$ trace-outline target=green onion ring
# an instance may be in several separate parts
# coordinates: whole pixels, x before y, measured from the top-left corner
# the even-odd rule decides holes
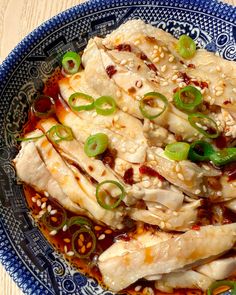
[[[83,216],[73,216],[75,217],[71,217],[67,223],[67,226],[70,227],[73,225],[77,225],[84,226],[92,227],[92,225],[91,221],[87,218]]]
[[[66,224],[67,216],[66,212],[60,205],[60,211],[57,212],[57,214],[59,213],[62,217],[62,219],[59,225],[57,226],[52,225],[51,222],[53,221],[50,221],[50,217],[52,217],[55,215],[50,215],[50,213],[49,212],[45,212],[43,216],[42,217],[42,221],[45,226],[50,230],[59,230]]]
[[[72,110],[77,111],[88,110],[92,110],[94,107],[94,99],[90,96],[86,94],[79,92],[72,94],[69,98],[68,103]],[[87,101],[91,103],[86,105],[81,105],[77,106],[75,101],[79,99],[82,99]]]
[[[94,157],[98,155],[104,153],[108,146],[108,138],[106,134],[102,133],[98,133],[88,137],[84,145],[84,150],[87,156],[92,157]]]
[[[196,44],[192,38],[186,35],[181,35],[177,43],[177,51],[179,52],[180,56],[186,59],[192,58],[195,54],[196,50]]]
[[[116,104],[114,99],[110,96],[100,96],[94,103],[94,105],[96,109],[97,114],[103,115],[105,116],[113,114],[116,110]],[[107,108],[104,108],[104,105],[108,105],[111,107]]]
[[[88,258],[95,249],[96,247],[96,237],[93,231],[90,229],[83,227],[82,228],[75,232],[73,236],[72,237],[72,248],[77,257],[81,258],[82,259]],[[85,254],[79,253],[75,244],[80,234],[84,234],[83,233],[89,234],[92,240],[92,245],[90,251]]]
[[[228,164],[236,161],[236,147],[231,147],[233,148],[226,148],[211,154],[210,157],[210,159],[215,165],[220,166]]]
[[[202,95],[200,91],[196,88],[190,85],[189,85],[178,91],[174,94],[174,102],[176,107],[181,110],[186,111],[190,111],[190,112],[195,110],[197,106],[201,104],[202,102]],[[184,102],[183,98],[188,98],[194,100],[191,102]]]
[[[227,286],[231,288],[231,293],[229,294],[234,295],[236,295],[236,283],[235,281],[231,281],[223,280],[221,281],[217,281],[213,283],[212,284],[209,288],[207,292],[207,295],[212,295],[214,290],[222,286]]]
[[[141,112],[144,117],[149,119],[152,120],[156,118],[162,114],[166,109],[168,104],[168,101],[166,97],[160,93],[156,92],[148,92],[150,93],[146,93],[140,102],[139,108]],[[147,104],[150,103],[155,104],[154,100],[160,100],[164,103],[164,107],[158,113],[154,115],[151,115],[146,108],[147,106],[152,107]],[[156,107],[155,105],[154,108]]]
[[[210,155],[214,153],[215,153],[215,151],[211,144],[207,142],[199,140],[194,142],[190,145],[190,148],[188,156],[189,159],[194,162],[202,161],[206,161],[210,160]]]
[[[177,143],[168,144],[165,148],[164,154],[169,158],[172,160],[178,161],[185,160],[187,159],[190,147],[191,146],[187,143],[183,142],[175,142]]]
[[[218,137],[220,133],[218,127],[216,123],[213,119],[208,116],[201,113],[193,113],[188,116],[188,120],[192,127],[193,127],[206,137],[209,138],[216,138]],[[206,124],[206,120],[209,124],[207,127]],[[203,122],[203,127],[199,126],[198,125],[198,124],[202,125]],[[206,129],[207,130],[204,130],[204,126]],[[214,133],[213,131],[214,128]]]
[[[62,59],[62,65],[66,73],[70,74],[74,74],[78,72],[81,62],[81,60],[80,55],[75,52],[71,51],[70,51],[66,53],[65,53]]]
[[[72,131],[70,127],[58,124],[53,126],[47,132],[49,139],[56,143],[57,143],[64,140],[69,141],[73,140],[73,135]]]
[[[41,138],[45,136],[45,134],[42,135],[34,137],[24,137],[20,138],[22,137],[16,139],[17,141],[22,142],[30,141],[34,141]]]
[[[116,181],[111,180],[107,180],[98,184],[96,188],[96,196],[98,204],[105,209],[110,210],[111,210],[119,206],[119,205],[124,198],[126,194],[126,193],[122,185]],[[101,200],[99,195],[101,187],[105,184],[109,184],[107,183],[113,184],[119,188],[121,192],[121,195],[120,193],[119,198],[114,204],[110,205],[109,205],[105,203]]]

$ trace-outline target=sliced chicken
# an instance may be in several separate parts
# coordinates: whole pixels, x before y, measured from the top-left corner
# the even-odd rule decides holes
[[[193,263],[223,253],[232,248],[236,240],[236,223],[220,226],[203,226],[199,231],[191,230],[175,238],[175,237],[151,246],[143,247],[136,249],[129,250],[121,256],[117,256],[116,251],[109,250],[109,258],[106,257],[106,251],[100,256],[98,265],[103,277],[104,282],[111,290],[116,291],[122,290],[139,279],[146,276],[169,273],[175,271]],[[126,242],[126,248],[129,249],[129,242]]]
[[[18,177],[23,182],[31,186],[38,191],[43,192],[47,191],[49,195],[55,199],[65,208],[75,213],[80,214],[84,212],[84,210],[71,200],[63,191],[56,180],[53,177],[48,170],[39,153],[34,143],[35,142],[22,142],[20,152],[14,160],[15,165]]]
[[[192,270],[188,270],[186,271],[174,272],[169,274],[163,275],[159,281],[158,279],[155,283],[155,288],[159,290],[164,292],[171,293],[173,292],[173,289],[182,288],[187,288],[196,289],[207,290],[214,281],[214,280],[209,277],[205,275]]]
[[[196,270],[204,275],[205,275],[213,279],[214,280],[221,280],[225,279],[229,277],[233,274],[236,273],[236,256],[234,255],[233,257],[223,258],[218,259],[203,265],[199,266]]]

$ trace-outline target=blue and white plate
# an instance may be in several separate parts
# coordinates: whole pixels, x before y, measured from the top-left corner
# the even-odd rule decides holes
[[[45,80],[52,74],[55,67],[59,64],[58,55],[68,49],[79,51],[85,47],[89,38],[95,35],[104,36],[129,19],[140,18],[149,23],[171,33],[176,37],[188,33],[196,40],[199,46],[218,53],[226,59],[236,60],[236,9],[230,6],[213,0],[99,0],[95,0],[70,9],[60,14],[43,24],[23,40],[11,53],[0,67],[0,260],[19,287],[27,294],[80,294],[89,295],[102,294],[111,295],[112,293],[104,290],[92,279],[87,278],[71,267],[67,265],[63,257],[56,252],[42,235],[30,216],[24,197],[22,187],[17,184],[15,171],[11,161],[17,153],[16,135],[22,131],[22,127],[27,119],[27,111],[36,92],[43,88]]]

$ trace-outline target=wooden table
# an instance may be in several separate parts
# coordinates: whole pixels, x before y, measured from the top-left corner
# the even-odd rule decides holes
[[[84,2],[86,0],[0,0],[0,62],[4,59],[20,40],[22,40],[29,32],[46,20],[60,12],[77,4]],[[23,294],[11,279],[2,266],[0,264],[0,291],[1,295],[23,295]],[[225,1],[236,6],[236,0],[225,0]]]

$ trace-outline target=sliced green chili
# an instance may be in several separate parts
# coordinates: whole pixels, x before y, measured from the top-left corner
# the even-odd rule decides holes
[[[101,154],[107,149],[108,145],[108,138],[106,134],[102,133],[98,133],[88,137],[86,141],[84,146],[84,150],[87,156],[92,157],[94,157],[100,154]]]
[[[45,136],[45,134],[42,134],[42,135],[34,137],[26,137],[20,138],[22,137],[15,139],[20,142],[29,141],[34,141],[39,139]]]
[[[174,94],[174,102],[176,107],[181,110],[186,111],[194,111],[202,102],[202,95],[200,91],[196,88],[190,85],[189,85],[178,91]]]
[[[229,294],[234,295],[236,295],[236,282],[234,281],[223,280],[221,281],[217,281],[213,283],[210,287],[207,292],[207,295],[212,295],[214,291],[215,290],[219,288],[220,287],[226,286],[230,288],[231,289],[231,293]]]
[[[75,232],[72,237],[72,248],[76,256],[82,259],[88,258],[93,252],[95,250],[96,246],[96,237],[93,231],[92,230],[85,227],[82,227],[82,228]],[[89,235],[90,241],[85,241],[87,242],[86,243],[85,245],[83,240],[85,240],[86,239],[86,235]],[[91,243],[91,246],[89,247],[88,248],[89,242]],[[83,235],[83,239],[82,241],[81,238]]]
[[[42,221],[45,226],[50,230],[60,230],[66,224],[67,216],[66,211],[61,207],[57,212],[55,215],[51,215],[48,211],[44,213],[44,214],[42,217]],[[55,218],[56,218],[56,221],[52,220]]]
[[[177,143],[168,144],[165,148],[164,154],[169,158],[172,160],[180,161],[182,160],[186,160],[188,156],[188,151],[189,153],[190,146],[188,143],[182,142],[175,142]]]
[[[106,180],[108,181],[104,181],[98,184],[96,188],[96,196],[98,204],[105,209],[110,210],[111,210],[119,206],[119,205],[124,198],[126,194],[126,193],[122,185],[119,183],[115,181],[111,180]],[[102,188],[105,184],[111,184],[116,186],[121,192],[119,196],[118,195],[118,200],[111,204],[108,204],[104,201],[106,200],[102,200],[101,197],[104,199],[107,197],[110,197],[110,199],[114,199],[114,198],[109,196],[105,188],[103,191]],[[102,190],[102,192],[100,191]],[[101,196],[102,194],[103,196]]]
[[[47,133],[49,138],[56,143],[60,142],[61,141],[70,141],[74,139],[72,131],[70,127],[58,124],[51,127]]]
[[[141,112],[144,117],[149,119],[152,120],[156,118],[162,114],[166,109],[168,104],[168,102],[167,98],[163,95],[157,92],[148,92],[150,93],[146,93],[140,102],[139,108]],[[160,104],[159,105],[160,100],[163,105],[161,107]],[[161,108],[161,110],[157,110],[157,108],[159,109]]]
[[[210,160],[210,155],[214,153],[215,151],[211,144],[207,142],[199,140],[194,142],[190,145],[190,148],[188,156],[189,159],[194,162],[202,161],[206,161]]]
[[[80,55],[75,52],[71,51],[70,51],[66,53],[65,54],[62,59],[62,65],[66,73],[70,74],[74,74],[78,72],[81,62],[81,60]]]
[[[102,96],[95,100],[94,105],[96,109],[96,112],[101,115],[107,116],[113,114],[116,110],[116,104],[114,99],[110,96]]]
[[[232,162],[236,161],[236,147],[231,147],[233,148],[226,148],[224,149],[211,154],[210,156],[210,160],[216,165],[219,166],[228,164]]]
[[[84,226],[92,227],[92,222],[87,218],[83,216],[73,216],[75,217],[71,217],[67,223],[68,228],[69,227],[73,225],[77,225]]]
[[[72,94],[69,98],[68,103],[72,110],[77,111],[88,110],[92,110],[94,107],[94,99],[90,96],[86,94],[79,92]],[[77,105],[77,102],[79,102],[79,100],[85,101],[89,102],[89,104],[81,105]]]
[[[196,51],[196,44],[192,38],[186,35],[181,35],[177,43],[177,49],[181,57],[188,59],[193,57]]]
[[[189,122],[191,125],[193,127],[206,137],[209,138],[216,138],[218,137],[220,133],[218,127],[216,123],[213,119],[208,116],[201,113],[193,113],[195,114],[190,114],[188,117]]]

